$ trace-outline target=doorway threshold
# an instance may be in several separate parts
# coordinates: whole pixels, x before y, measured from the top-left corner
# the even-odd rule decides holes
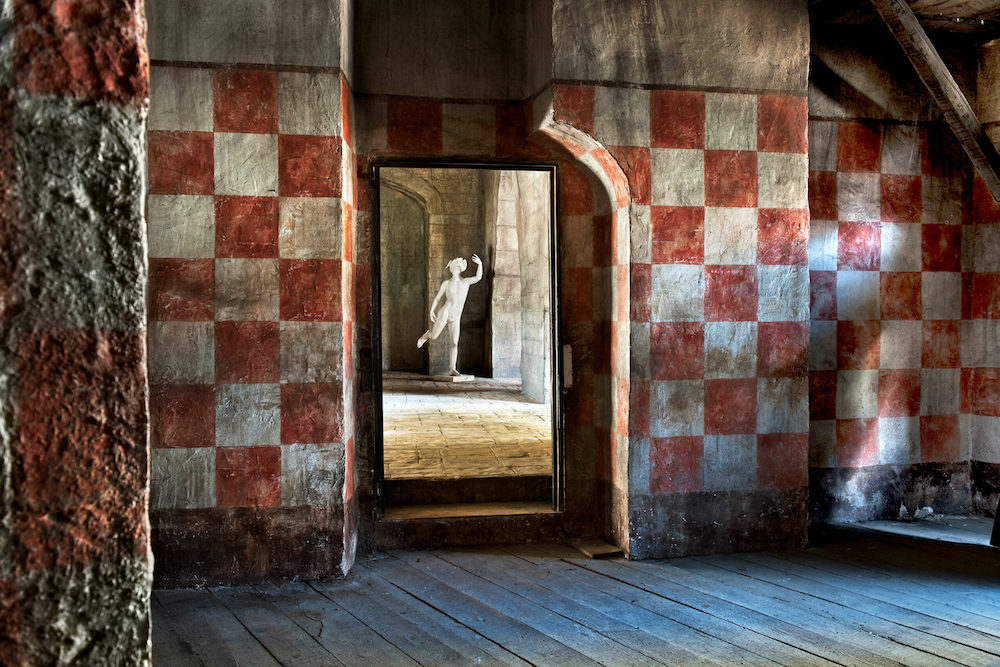
[[[418,505],[402,505],[386,507],[384,516],[385,520],[419,519],[469,517],[487,517],[551,514],[556,513],[549,501],[521,501],[519,502],[490,502]]]

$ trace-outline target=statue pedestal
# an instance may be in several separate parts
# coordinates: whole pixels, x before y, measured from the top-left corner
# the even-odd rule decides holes
[[[474,375],[463,374],[458,376],[446,375],[434,375],[431,379],[436,382],[451,382],[449,383],[468,382],[475,379]]]

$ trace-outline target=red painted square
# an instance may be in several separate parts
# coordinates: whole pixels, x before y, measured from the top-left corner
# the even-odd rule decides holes
[[[214,173],[214,138],[211,132],[148,131],[148,172],[149,192],[153,194],[213,194],[215,186]]]
[[[625,170],[609,151],[599,147],[591,150],[589,153],[599,165],[604,174],[612,185],[615,197],[611,204],[615,210],[626,207],[630,202],[630,190],[627,178],[623,179],[620,174]]]
[[[278,301],[281,321],[342,321],[341,284],[341,260],[315,259],[282,259],[279,266],[280,296]]]
[[[879,321],[837,321],[837,368],[841,370],[867,370],[879,368],[881,325]]]
[[[922,270],[927,271],[961,271],[961,249],[962,227],[958,225],[925,224],[921,226],[922,240]]]
[[[396,152],[417,153],[437,155],[443,151],[443,108],[441,102],[408,98],[390,97],[386,100],[387,116],[387,137],[389,150]]]
[[[340,137],[300,135],[279,135],[278,140],[279,180],[279,195],[286,197],[341,197],[341,167],[342,147]]]
[[[837,170],[844,172],[879,172],[881,167],[880,136],[878,127],[864,123],[853,122],[842,122],[838,125],[837,148]]]
[[[216,196],[215,201],[215,252],[217,257],[230,258],[270,258],[277,257],[279,253],[278,235],[279,225],[279,205],[276,197],[228,196]]]
[[[653,264],[702,264],[704,260],[704,207],[651,206],[650,213],[652,242],[651,251]]]
[[[954,462],[959,460],[960,452],[960,436],[959,415],[920,416],[920,438],[921,458],[923,462]]]
[[[838,227],[838,270],[849,270],[878,271],[880,266],[881,244],[880,227],[879,223],[863,222],[839,222]]]
[[[712,150],[704,152],[705,178],[705,202],[707,206],[752,207],[757,205],[758,184],[757,173],[757,153],[752,151],[734,151]]]
[[[774,95],[761,94],[758,99],[757,150],[766,152],[807,153],[807,135],[808,109],[807,98],[800,96]]]
[[[837,297],[836,293],[837,271],[810,271],[810,311],[812,320],[837,320]]]
[[[612,365],[611,347],[614,343],[613,328],[613,323],[605,320],[593,322],[594,331],[594,335],[593,339],[596,344],[592,346],[593,371],[598,374],[603,375],[611,375]]]
[[[559,200],[562,214],[569,215],[582,215],[591,214],[593,209],[592,198],[592,189],[587,177],[579,167],[571,164],[567,164],[558,170]]]
[[[592,292],[592,269],[586,268],[568,268],[564,270],[563,309],[567,320],[571,322],[585,322],[594,320]]]
[[[632,203],[649,205],[651,200],[651,160],[649,147],[609,146],[608,150],[621,167],[625,174],[628,182]]]
[[[287,383],[281,385],[281,444],[310,443],[328,443],[341,442],[343,438],[343,429],[344,409],[341,383]]]
[[[758,280],[756,267],[739,265],[707,265],[705,269],[705,317],[707,321],[755,321],[757,317],[758,293]]]
[[[974,222],[978,224],[989,223],[1000,223],[1000,202],[995,201],[980,176],[976,175],[973,180],[972,198],[973,200]]]
[[[630,268],[630,319],[634,322],[649,322],[651,318],[651,264],[631,263]]]
[[[650,442],[650,494],[690,493],[700,491],[703,485],[703,438],[699,436],[680,436],[667,438],[653,438]]]
[[[756,433],[757,397],[757,378],[739,378],[735,379],[705,379],[705,412],[704,421],[705,433],[713,435],[750,434]]]
[[[922,213],[922,180],[920,176],[889,174],[882,174],[880,178],[881,188],[881,220],[887,222],[903,222],[920,223]]]
[[[882,320],[916,320],[921,319],[922,311],[921,272],[881,272],[880,277],[880,314]]]
[[[921,374],[919,369],[884,369],[879,371],[878,397],[879,417],[895,417],[916,416],[920,413]]]
[[[633,437],[649,437],[650,433],[650,380],[633,378],[630,382],[630,397],[628,401],[629,409],[628,422],[629,434]]]
[[[341,135],[345,143],[352,148],[354,147],[353,137],[354,113],[354,94],[346,77],[342,72],[340,78],[341,126]]]
[[[1000,417],[1000,368],[961,368],[961,412],[983,416]]]
[[[151,258],[149,262],[149,318],[153,321],[209,321],[214,319],[214,259],[165,259]]]
[[[952,131],[944,123],[938,126],[928,126],[921,129],[922,137],[921,145],[922,151],[921,162],[923,174],[928,176],[949,177],[962,177],[968,159]]]
[[[767,489],[782,489],[804,487],[808,485],[808,434],[804,433],[786,434],[761,434],[757,436],[757,470],[759,487]]]
[[[964,272],[962,276],[962,319],[1000,319],[1000,273],[972,273]]]
[[[761,265],[808,265],[809,213],[802,209],[758,209],[757,263]]]
[[[831,420],[836,418],[837,371],[809,371],[809,394],[810,420]]]
[[[574,377],[573,387],[568,390],[566,396],[566,409],[567,421],[571,426],[584,427],[589,427],[593,425],[595,412],[594,387],[594,377],[591,372]],[[577,362],[577,357],[574,357],[574,366]]]
[[[836,424],[836,443],[837,463],[839,467],[856,468],[878,464],[878,418],[867,419],[838,420]]]
[[[613,245],[612,240],[614,235],[613,218],[611,214],[593,216],[592,223],[592,255],[591,262],[593,267],[607,267],[613,264]]]
[[[154,385],[150,387],[150,430],[151,448],[202,447],[211,447],[215,445],[215,397],[213,385],[199,385]]]
[[[651,376],[653,380],[668,380],[701,379],[704,374],[704,324],[699,322],[687,322],[661,323],[655,322],[650,325],[650,358]]]
[[[281,451],[278,446],[263,447],[220,447],[216,449],[216,497],[218,507],[243,507],[278,506],[280,502]]]
[[[213,78],[214,104],[214,131],[221,132],[273,134],[278,133],[278,76],[276,71],[225,69],[215,71]]]
[[[837,173],[830,171],[811,171],[809,175],[808,192],[810,215],[812,219],[823,220],[836,220],[838,217],[837,185]]]
[[[960,327],[958,321],[936,320],[923,320],[922,325],[922,368],[960,368],[960,354],[961,350]]]
[[[703,92],[666,90],[651,90],[650,95],[650,137],[652,146],[662,148],[682,148],[695,149],[704,147],[705,137],[705,98]]]
[[[547,153],[541,153],[541,146],[531,141],[530,135],[531,111],[530,106],[520,103],[513,103],[505,104],[501,103],[495,105],[495,123],[496,131],[495,148],[497,156],[528,156],[535,155],[547,157]]]
[[[566,122],[583,132],[590,135],[594,135],[594,124],[595,92],[593,86],[583,85],[555,84],[553,95],[553,106],[556,118]]]
[[[809,325],[805,322],[760,322],[758,326],[757,373],[758,377],[804,377],[806,373],[809,341]]]
[[[279,322],[239,322],[221,321],[215,323],[215,358],[216,382],[228,384],[239,383],[276,383],[280,381],[279,358]]]

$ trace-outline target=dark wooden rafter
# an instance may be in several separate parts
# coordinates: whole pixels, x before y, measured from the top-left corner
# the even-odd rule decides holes
[[[870,0],[895,38],[899,43],[925,85],[995,200],[1000,201],[1000,155],[986,134],[973,109],[905,0]]]

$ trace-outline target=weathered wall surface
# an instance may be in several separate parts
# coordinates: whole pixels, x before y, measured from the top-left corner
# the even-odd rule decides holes
[[[486,198],[485,216],[487,221],[487,256],[492,259],[492,276],[490,306],[491,351],[493,378],[521,378],[521,266],[518,256],[516,171],[489,171],[485,178]]]
[[[961,513],[970,509],[970,417],[963,401],[970,377],[979,377],[994,355],[984,308],[991,298],[986,281],[972,273],[975,228],[970,226],[969,166],[951,132],[937,120],[919,80],[898,48],[873,48],[891,39],[886,30],[870,30],[861,36],[838,31],[814,34],[813,75],[810,90],[810,275],[811,279],[810,398],[811,507],[814,518],[859,519],[897,515],[900,504]],[[968,82],[968,69],[957,68],[959,80]],[[961,53],[950,57],[960,65]]]
[[[414,193],[395,189],[385,180],[379,196],[380,206],[380,223],[384,231],[380,236],[380,251],[382,355],[382,369],[420,373],[428,372],[427,349],[418,349],[415,343],[425,331],[428,314],[427,251],[427,218],[426,203]]]
[[[0,20],[0,243],[3,253],[0,304],[0,605],[0,662],[7,664],[145,664],[149,658],[149,601],[151,569],[147,512],[148,473],[145,347],[145,238],[142,219],[143,121],[148,82],[142,2],[64,6],[53,2],[5,3]]]

